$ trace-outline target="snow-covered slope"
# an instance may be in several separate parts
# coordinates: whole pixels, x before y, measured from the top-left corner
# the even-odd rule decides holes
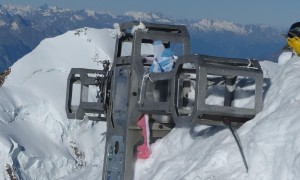
[[[0,91],[0,179],[5,179],[6,169],[13,168],[16,176],[20,179],[58,179],[70,174],[78,170],[91,172],[84,179],[90,176],[91,180],[101,176],[104,142],[105,137],[101,134],[105,132],[106,128],[104,123],[94,123],[86,121],[67,120],[64,106],[65,102],[66,82],[71,67],[100,68],[99,60],[112,59],[114,51],[115,40],[109,36],[110,33],[108,29],[99,30],[87,28],[75,31],[71,31],[52,39],[46,39],[34,50],[12,66],[11,73]]]
[[[222,180],[247,180],[295,180],[300,179],[300,113],[299,109],[300,105],[300,58],[294,58],[279,68],[276,64],[268,62],[261,63],[264,68],[265,79],[271,79],[271,85],[266,94],[264,101],[264,109],[252,120],[244,124],[238,131],[239,136],[242,144],[249,167],[249,172],[247,174],[236,144],[229,130],[222,128],[200,126],[190,129],[179,129],[175,128],[167,137],[155,143],[152,147],[152,155],[148,160],[142,161],[138,161],[136,167],[137,168],[136,175],[137,179],[150,180],[170,179],[202,180],[207,179],[211,180],[215,179]]]
[[[67,77],[71,67],[92,68],[100,68],[99,60],[107,59],[112,60],[115,40],[109,36],[109,29],[98,29],[84,28],[79,30],[68,32],[52,39],[46,39],[34,50],[12,66],[12,71],[0,91],[0,179],[9,179],[9,175],[16,176],[20,179],[101,179],[103,162],[106,124],[101,122],[95,123],[87,121],[67,120],[64,107]],[[252,120],[243,125],[238,131],[249,167],[249,173],[246,172],[236,144],[228,129],[216,127],[199,126],[189,129],[182,129],[176,128],[164,138],[151,145],[152,154],[148,160],[137,160],[135,179],[142,180],[174,180],[231,179],[267,180],[300,179],[300,108],[300,58],[294,58],[281,66],[267,61],[261,63],[264,70],[266,95],[264,101],[264,109]],[[9,173],[13,168],[15,173]]]

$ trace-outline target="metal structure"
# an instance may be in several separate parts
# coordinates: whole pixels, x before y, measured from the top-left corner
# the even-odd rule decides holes
[[[115,55],[111,70],[109,70],[109,63],[105,61],[104,70],[72,69],[68,79],[66,106],[67,117],[71,119],[82,119],[86,117],[91,120],[102,120],[107,121],[106,149],[103,170],[103,180],[134,180],[134,164],[136,156],[136,147],[143,142],[140,129],[137,125],[138,119],[144,114],[150,114],[150,127],[151,140],[164,137],[175,125],[184,126],[193,124],[220,125],[228,125],[232,133],[236,138],[231,126],[238,127],[248,120],[253,118],[262,108],[262,93],[263,77],[261,68],[257,60],[224,58],[201,55],[190,55],[189,33],[184,25],[169,25],[145,23],[147,30],[136,30],[132,35],[131,31],[133,26],[137,26],[139,22],[127,22],[119,26],[124,35],[116,40]],[[179,55],[175,66],[171,71],[160,73],[149,73],[149,69],[152,63],[151,59],[154,55],[145,50],[156,40],[161,40],[165,47],[174,48]],[[237,86],[241,86],[245,81],[253,86],[254,104],[249,108],[235,106]],[[209,96],[217,89],[222,102],[214,105],[209,102]],[[91,103],[89,95],[94,90],[97,98]],[[132,52],[124,52],[124,47],[129,45]],[[80,95],[74,104],[76,88]],[[241,151],[241,147],[237,140],[237,142]]]

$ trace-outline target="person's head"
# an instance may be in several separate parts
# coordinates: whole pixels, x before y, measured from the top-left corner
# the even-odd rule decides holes
[[[293,24],[290,28],[286,36],[287,43],[290,48],[299,56],[300,56],[300,22],[297,22]]]

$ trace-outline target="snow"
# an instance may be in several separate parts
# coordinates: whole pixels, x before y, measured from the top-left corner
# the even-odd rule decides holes
[[[46,39],[34,50],[13,65],[12,71],[0,91],[0,154],[1,159],[0,164],[1,168],[0,179],[5,179],[5,167],[9,165],[17,169],[15,175],[22,179],[55,179],[62,178],[80,169],[84,172],[83,167],[89,169],[95,169],[94,179],[102,174],[102,165],[103,157],[104,139],[103,134],[106,130],[105,123],[96,123],[85,121],[67,120],[64,108],[66,81],[69,72],[72,67],[101,68],[98,61],[107,59],[111,61],[114,51],[114,39],[109,36],[109,29],[98,30],[89,28],[80,29],[80,33],[75,35],[75,31],[71,31],[52,39]]]
[[[164,24],[171,23],[171,20],[169,19],[165,19],[154,13],[151,14],[152,16],[157,22],[162,23],[166,23]]]
[[[287,51],[283,52],[279,55],[278,60],[278,64],[281,65],[285,64],[287,62],[292,58],[293,54],[294,53],[290,51]]]
[[[109,30],[111,31],[110,36],[114,38],[119,38],[125,35],[124,34],[121,30],[120,27],[121,26],[117,23],[114,23],[114,29]]]
[[[232,22],[222,21],[224,20],[218,20],[202,19],[202,20],[198,22],[191,25],[194,28],[196,28],[203,31],[208,31],[212,30],[219,31],[226,31],[233,32],[237,34],[247,34],[247,32],[244,27],[236,24]]]
[[[148,31],[148,30],[145,25],[141,22],[140,21],[139,25],[135,26],[134,25],[131,32],[133,35],[135,31],[140,30],[144,31]]]
[[[59,179],[63,180],[80,179],[101,179],[103,164],[106,124],[102,122],[97,123],[86,120],[68,120],[64,109],[67,77],[71,68],[84,68],[97,69],[102,68],[98,61],[105,60],[112,60],[115,46],[115,39],[110,36],[111,31],[107,29],[82,28],[59,36],[42,41],[38,47],[15,63],[12,67],[11,73],[0,90],[0,167],[0,179],[9,179],[6,170],[10,165],[14,170],[14,175],[21,179]],[[300,179],[300,91],[300,57],[294,57],[281,65],[267,61],[261,61],[265,79],[264,87],[265,91],[263,110],[253,119],[246,123],[237,130],[250,171],[247,173],[233,137],[228,129],[221,127],[212,127],[201,125],[188,128],[174,128],[165,138],[158,140],[151,145],[152,155],[146,160],[137,160],[136,164],[135,179],[152,180],[213,180],[217,179],[228,180],[236,179],[255,180],[289,180]]]
[[[148,13],[133,11],[129,11],[124,13],[125,16],[129,16],[133,18],[134,20],[141,21],[150,21],[154,19],[156,21],[162,23],[170,23],[171,21],[170,19],[166,19],[162,17],[158,17],[160,16],[154,13]]]
[[[42,15],[46,17],[47,16],[51,16],[51,14],[50,10],[47,10],[43,12]]]
[[[11,30],[15,31],[19,29],[18,23],[16,22],[12,22],[11,25]]]
[[[7,25],[6,24],[6,22],[2,20],[0,20],[0,27],[3,26]]]
[[[168,19],[162,19],[158,18],[160,19],[156,19],[157,22],[165,24],[169,23],[169,25],[172,21]]]
[[[94,17],[95,15],[95,11],[91,10],[85,10],[85,12],[86,12],[88,16],[90,16]]]
[[[186,128],[182,129],[176,128],[163,139],[158,141],[151,146],[152,154],[149,159],[143,161],[139,160],[136,165],[136,178],[148,180],[163,179],[247,179],[255,180],[260,179],[264,180],[268,179],[272,180],[289,179],[299,179],[300,158],[299,132],[300,124],[299,118],[300,92],[296,90],[300,88],[300,58],[296,57],[287,62],[283,67],[273,69],[278,73],[267,73],[267,78],[271,78],[272,84],[269,89],[264,100],[264,109],[252,120],[244,124],[238,131],[239,137],[241,141],[249,167],[249,173],[246,173],[240,154],[233,138],[228,129],[214,127],[200,126],[190,129]],[[262,63],[263,66],[272,62]]]
[[[140,21],[138,20],[146,21],[150,21],[152,18],[153,17],[149,15],[149,14],[141,12],[129,11],[127,12],[125,12],[124,15],[126,16],[130,16],[134,18],[135,20]]]
[[[83,21],[84,19],[84,17],[78,15],[74,15],[75,19],[79,21]]]
[[[34,8],[33,7],[28,5],[26,6],[10,5],[3,5],[4,8],[11,14],[18,14],[24,16],[30,14]]]

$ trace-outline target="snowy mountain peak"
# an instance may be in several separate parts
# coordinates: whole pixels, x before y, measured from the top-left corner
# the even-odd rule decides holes
[[[12,72],[6,82],[7,83],[16,83],[23,84],[22,80],[19,76],[18,72],[22,72],[22,77],[26,79],[29,78],[36,73],[31,72],[40,72],[47,71],[47,68],[54,69],[61,69],[61,71],[66,71],[70,69],[70,67],[80,67],[89,65],[91,69],[94,68],[99,68],[97,61],[104,60],[112,60],[114,55],[114,43],[113,38],[109,36],[110,31],[107,29],[103,29],[99,30],[91,28],[81,28],[76,30],[68,32],[62,35],[58,36],[54,38],[49,38],[42,41],[38,47],[18,61],[12,66]],[[65,56],[65,52],[71,52],[67,59]],[[63,60],[71,63],[67,65],[60,61]],[[81,59],[80,62],[71,62],[75,59]],[[24,66],[28,66],[26,70],[22,70]],[[106,44],[100,43],[105,40]],[[61,47],[65,47],[62,51]],[[51,53],[55,51],[55,55]],[[45,59],[42,61],[39,59]],[[51,49],[51,52],[48,50]]]
[[[123,14],[126,16],[132,17],[134,20],[141,21],[154,21],[162,23],[171,23],[172,21],[172,20],[168,18],[164,18],[163,15],[160,15],[156,13],[148,13],[133,11],[129,11]]]
[[[5,7],[0,4],[0,15],[7,15],[8,13]]]
[[[141,20],[150,21],[152,18],[153,17],[149,15],[149,14],[141,12],[129,11],[127,12],[125,12],[124,15],[127,16],[133,17],[135,20]]]
[[[238,34],[247,34],[247,31],[246,31],[244,26],[231,22],[226,21],[222,20],[204,19],[202,19],[202,20],[191,25],[191,27],[204,31],[227,31],[232,32]]]
[[[35,8],[29,5],[28,6],[24,6],[8,5],[3,5],[3,6],[9,14],[14,15],[18,15],[16,14],[23,16],[25,16],[31,13],[35,10]]]
[[[95,11],[91,10],[85,10],[85,11],[88,16],[95,17]]]
[[[1,159],[0,164],[0,179],[15,179],[8,176],[14,176],[18,179],[64,179],[63,177],[81,169],[90,171],[92,174],[89,178],[94,179],[101,176],[104,142],[102,133],[106,130],[104,123],[94,123],[86,121],[67,120],[64,110],[65,89],[68,75],[71,68],[78,68],[101,69],[100,60],[110,60],[114,57],[115,39],[109,36],[110,32],[108,29],[81,28],[56,37],[46,39],[40,43],[38,47],[15,63],[11,68],[11,72],[0,89],[0,155]],[[9,168],[11,172],[9,175]]]

